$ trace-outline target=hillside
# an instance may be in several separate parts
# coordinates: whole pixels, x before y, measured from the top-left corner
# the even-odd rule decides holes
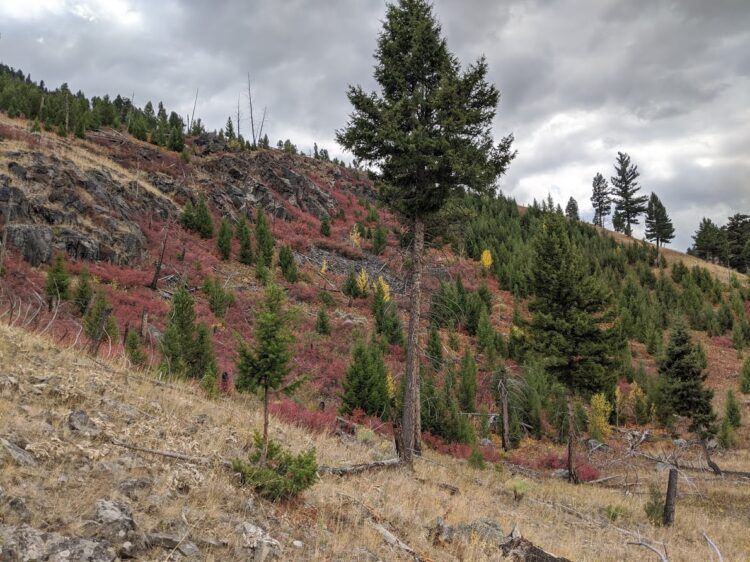
[[[406,560],[412,557],[389,545],[376,527],[382,525],[412,547],[423,560],[497,559],[499,530],[484,520],[494,521],[505,535],[516,525],[525,538],[553,553],[575,560],[641,560],[645,551],[625,543],[641,539],[666,547],[672,560],[709,559],[709,548],[701,534],[705,530],[728,560],[742,560],[750,546],[744,529],[750,510],[746,481],[739,485],[734,476],[717,479],[704,473],[687,472],[676,528],[668,531],[649,526],[642,509],[647,481],[662,476],[652,463],[620,454],[622,445],[613,444],[618,453],[592,453],[597,462],[611,463],[611,471],[629,473],[626,489],[604,483],[575,487],[502,462],[497,469],[476,470],[455,459],[427,451],[413,473],[400,469],[345,478],[326,476],[293,505],[272,505],[243,490],[221,461],[240,455],[260,417],[256,399],[238,397],[208,400],[186,383],[163,384],[117,363],[97,361],[5,325],[0,328],[0,360],[5,367],[0,382],[0,458],[3,465],[0,498],[0,553],[10,544],[11,529],[22,529],[26,537],[35,536],[30,529],[74,537],[93,537],[104,554],[91,560],[112,560],[112,554],[101,541],[132,551],[141,559],[261,560],[261,544],[284,560]],[[337,436],[314,433],[276,420],[273,435],[295,451],[315,447],[321,464],[337,466],[392,456],[392,442],[369,432]],[[486,543],[467,531],[453,542],[433,541],[429,534],[439,516],[452,526],[476,522],[475,529],[486,529]],[[747,450],[720,460],[727,467],[748,465]],[[615,523],[608,521],[604,508],[622,511]],[[168,458],[144,449],[175,453],[183,458]],[[645,444],[642,451],[656,454],[660,446]],[[514,501],[513,489],[520,490],[523,481],[524,497]],[[150,537],[151,547],[140,544],[144,534]]]
[[[426,559],[492,559],[498,555],[496,528],[480,523],[495,545],[470,537],[451,545],[428,534],[441,516],[448,525],[468,524],[487,517],[508,534],[516,523],[524,537],[545,550],[575,560],[642,559],[644,551],[626,544],[640,535],[651,544],[665,544],[672,560],[694,559],[697,550],[709,557],[703,530],[719,545],[726,559],[741,559],[750,547],[742,532],[750,501],[746,493],[750,432],[746,423],[737,429],[734,448],[716,448],[712,457],[727,473],[723,479],[708,474],[697,442],[676,442],[653,420],[622,419],[604,447],[586,451],[581,460],[592,483],[574,488],[558,478],[564,452],[556,389],[522,354],[530,284],[530,241],[544,216],[503,197],[457,201],[451,215],[429,233],[421,332],[423,347],[434,322],[447,368],[426,378],[440,391],[468,353],[478,359],[474,414],[497,412],[492,365],[478,348],[477,320],[482,311],[455,310],[451,300],[460,288],[468,302],[489,301],[486,311],[504,364],[521,389],[510,404],[518,414],[513,451],[503,452],[495,428],[483,430],[477,414],[471,423],[475,441],[458,439],[426,420],[425,452],[414,474],[399,469],[343,478],[326,475],[295,504],[270,505],[242,488],[224,462],[242,455],[261,418],[257,399],[235,392],[237,340],[254,341],[253,316],[264,291],[256,266],[239,263],[239,240],[232,238],[230,259],[221,259],[216,241],[219,222],[256,224],[257,208],[267,213],[277,249],[288,245],[300,272],[297,281],[285,281],[276,265],[272,273],[285,288],[295,316],[293,358],[288,381],[302,381],[290,397],[274,396],[271,435],[296,451],[315,447],[320,465],[339,466],[392,458],[391,423],[356,411],[346,419],[359,427],[352,435],[340,429],[342,383],[356,341],[373,333],[373,284],[382,277],[403,325],[409,263],[405,250],[410,241],[400,220],[377,202],[377,187],[364,171],[276,149],[239,150],[212,133],[187,137],[186,157],[110,128],[85,132],[84,139],[30,132],[30,122],[0,114],[0,205],[10,249],[4,258],[0,297],[4,373],[0,433],[6,441],[0,499],[0,536],[23,523],[43,531],[96,538],[100,531],[85,524],[100,499],[110,498],[130,505],[138,531],[154,534],[151,547],[131,541],[143,560],[191,555],[185,540],[201,551],[197,559],[253,559],[236,528],[246,522],[262,527],[281,545],[281,559],[407,559],[376,527],[382,524]],[[626,398],[637,383],[652,400],[659,357],[676,314],[684,314],[707,356],[707,385],[715,390],[714,409],[723,413],[726,389],[736,389],[750,334],[747,278],[724,268],[666,249],[664,269],[655,266],[651,247],[584,224],[569,224],[570,237],[586,250],[587,263],[607,283],[629,344],[615,369],[619,389]],[[195,300],[196,319],[208,327],[220,373],[227,372],[216,399],[208,399],[197,381],[166,380],[160,348],[174,294],[184,283]],[[83,315],[72,300],[49,306],[44,287],[56,255],[62,255],[76,288],[87,272],[111,306],[118,337],[105,338],[94,358],[81,353],[89,348]],[[643,509],[649,482],[664,482],[661,460],[685,464],[676,528],[668,531],[648,525]],[[214,237],[205,239],[179,221],[186,207],[206,203],[214,225]],[[223,316],[215,312],[203,287],[208,278],[235,295]],[[398,380],[405,360],[404,347],[395,341],[383,347],[387,372]],[[137,331],[147,362],[137,370],[124,356],[124,335]],[[342,294],[346,275],[363,271],[369,281],[367,299]],[[316,334],[316,316],[324,306],[330,315],[331,335]],[[465,461],[477,449],[490,466],[478,471]],[[164,243],[164,261],[155,290],[149,288]],[[116,443],[178,454],[178,459],[127,448]],[[489,249],[493,264],[484,272],[478,257]],[[376,253],[374,231],[385,232],[384,247]],[[330,235],[321,233],[323,220],[330,219]],[[644,440],[632,450],[627,441],[639,436]],[[748,416],[747,400],[740,395],[741,410]]]

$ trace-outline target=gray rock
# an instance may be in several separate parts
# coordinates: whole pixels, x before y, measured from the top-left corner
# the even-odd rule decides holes
[[[55,533],[44,532],[27,525],[15,526],[0,524],[0,560],[29,562],[33,561],[66,562],[114,562],[117,557],[115,552],[106,542],[76,537],[70,537]]]
[[[568,479],[569,477],[569,471],[566,469],[564,469],[560,468],[562,469],[557,469],[553,471],[552,471],[551,475],[556,478],[564,479]]]
[[[474,521],[453,526],[447,525],[441,517],[438,517],[434,526],[430,532],[430,535],[434,543],[451,543],[457,540],[470,541],[477,539],[498,546],[502,544],[506,537],[498,523],[490,519],[484,518],[478,519]]]
[[[96,425],[83,410],[78,410],[70,413],[68,417],[68,427],[74,432],[89,437],[94,437],[100,434],[100,430],[96,426]]]
[[[684,439],[680,438],[673,440],[673,444],[677,447],[679,448],[683,448],[688,446],[688,442]]]
[[[0,453],[5,450],[5,454],[11,458],[15,463],[21,466],[36,466],[37,462],[32,455],[15,444],[4,438],[0,438]]]
[[[144,547],[144,537],[136,532],[136,525],[129,507],[123,503],[105,499],[101,499],[96,502],[95,508],[84,528],[94,538],[107,541],[115,547],[119,555],[126,557],[132,557]]]
[[[243,548],[252,553],[254,562],[263,562],[266,560],[277,558],[281,555],[281,546],[279,542],[271,537],[265,530],[249,522],[241,522],[235,529],[238,534],[241,535]]]
[[[145,537],[147,546],[156,546],[171,550],[177,550],[183,555],[192,558],[198,558],[202,553],[195,543],[178,536],[165,533],[148,533]]]
[[[118,489],[131,500],[136,500],[141,494],[146,492],[152,488],[152,480],[145,478],[130,478],[125,480],[124,480],[118,485]]]
[[[31,224],[18,224],[14,223],[7,226],[8,240],[9,244],[19,250],[24,259],[34,266],[49,262],[52,255],[52,229],[46,226]]]
[[[5,396],[17,393],[19,389],[19,385],[18,380],[14,377],[9,375],[7,376],[0,377],[0,395]]]

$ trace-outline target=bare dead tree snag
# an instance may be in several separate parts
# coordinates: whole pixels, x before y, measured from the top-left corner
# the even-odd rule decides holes
[[[396,468],[403,466],[403,461],[399,457],[385,460],[342,467],[319,466],[318,472],[322,474],[329,474],[339,476],[346,476],[359,474],[365,472],[376,470]]]
[[[669,471],[668,484],[663,515],[663,526],[671,526],[674,522],[675,508],[678,479],[678,470],[675,468],[670,468]]]
[[[656,554],[659,558],[661,562],[669,562],[669,558],[655,547],[643,541],[638,541],[636,542],[629,542],[626,544],[631,545],[639,546],[649,550]]]
[[[252,142],[253,146],[257,146],[257,140],[255,132],[254,118],[253,109],[252,92],[251,87],[250,75],[248,72],[247,79],[248,98],[249,104],[250,118],[251,130]]]
[[[167,243],[168,235],[170,230],[171,222],[172,221],[168,221],[164,228],[164,234],[161,246],[160,255],[155,267],[154,276],[150,285],[149,286],[152,290],[156,290],[158,280],[162,266]]]
[[[701,446],[704,452],[705,457],[708,465],[711,469],[717,476],[721,476],[722,472],[720,468],[711,458],[709,449],[705,439],[701,439]]]

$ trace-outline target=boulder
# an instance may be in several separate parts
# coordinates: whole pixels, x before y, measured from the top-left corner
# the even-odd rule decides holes
[[[490,519],[484,518],[478,519],[474,521],[453,526],[447,525],[441,517],[438,517],[436,521],[435,526],[431,529],[430,534],[434,544],[442,544],[451,543],[457,540],[466,541],[480,540],[484,542],[498,546],[503,543],[506,537],[498,523]]]
[[[243,550],[253,555],[250,559],[254,562],[263,562],[266,560],[277,558],[281,555],[281,546],[279,542],[271,537],[265,530],[247,521],[241,523],[236,527],[236,531],[241,537]]]
[[[82,538],[65,536],[60,534],[41,531],[27,525],[16,526],[0,524],[0,560],[26,562],[46,560],[52,562],[114,562],[117,558],[116,553],[106,542]]]
[[[136,532],[136,525],[129,507],[123,503],[105,499],[101,499],[96,502],[93,513],[89,515],[85,528],[92,538],[105,541],[113,545],[121,557],[133,557],[136,553],[144,548],[144,537]]]
[[[9,457],[16,464],[22,466],[36,466],[37,462],[31,454],[12,442],[4,438],[0,438],[0,459],[4,456]]]
[[[68,417],[68,427],[75,433],[88,437],[94,437],[99,435],[100,431],[96,426],[96,425],[83,410],[78,410],[70,413]]]
[[[43,225],[27,224],[11,224],[6,227],[9,245],[17,248],[25,260],[29,262],[32,266],[37,266],[43,263],[48,263],[52,255],[52,242],[53,234],[51,228]]]

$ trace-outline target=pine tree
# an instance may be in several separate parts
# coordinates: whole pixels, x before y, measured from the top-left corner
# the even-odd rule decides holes
[[[217,372],[218,368],[216,362],[212,339],[208,327],[201,322],[197,327],[194,347],[191,356],[191,366],[187,376],[204,381],[208,380],[216,382]]]
[[[234,140],[236,137],[232,120],[230,115],[227,120],[224,131],[227,140]]]
[[[668,244],[674,237],[674,228],[665,208],[655,193],[652,192],[648,202],[645,220],[645,233],[646,239],[655,243],[658,258],[660,248],[665,244]]]
[[[243,217],[241,221],[238,224],[236,231],[236,235],[239,241],[239,246],[240,244],[238,259],[240,263],[247,265],[252,265],[254,259],[250,231],[247,222]]]
[[[689,253],[707,261],[716,262],[725,262],[728,250],[727,243],[726,232],[720,228],[710,219],[704,217],[699,225],[698,229],[693,237],[694,245],[690,248]]]
[[[230,225],[226,220],[221,220],[220,226],[217,238],[217,247],[221,260],[228,260],[231,255],[231,251],[232,229]]]
[[[570,240],[565,222],[556,217],[548,217],[539,230],[534,242],[533,284],[535,296],[528,306],[533,315],[530,328],[532,347],[546,363],[546,370],[565,386],[567,391],[568,425],[568,468],[571,481],[577,482],[574,464],[573,396],[578,392],[588,395],[598,392],[610,393],[614,390],[615,376],[612,369],[618,341],[613,328],[604,326],[611,318],[608,313],[610,298],[598,279],[590,274],[584,264],[581,252]]]
[[[733,390],[729,389],[726,394],[725,409],[725,418],[731,426],[732,428],[736,429],[741,426],[741,412],[740,407],[735,397]]]
[[[201,238],[205,239],[209,239],[213,237],[213,231],[214,227],[212,218],[206,202],[204,198],[200,198],[194,212],[193,228],[191,229],[198,233]]]
[[[53,263],[47,274],[45,282],[45,291],[51,308],[53,303],[69,299],[70,276],[67,270],[64,254],[57,254]]]
[[[750,356],[744,362],[741,369],[740,376],[740,389],[743,394],[750,394]]]
[[[352,151],[357,159],[375,164],[388,188],[384,194],[388,203],[409,218],[414,236],[412,247],[412,277],[410,301],[410,317],[405,379],[406,383],[402,423],[404,460],[411,465],[413,453],[420,449],[420,408],[417,355],[425,220],[442,208],[451,194],[466,189],[476,192],[488,192],[516,154],[511,151],[512,136],[506,137],[497,146],[492,142],[491,129],[499,96],[498,90],[486,81],[487,65],[483,58],[463,72],[456,58],[448,49],[428,0],[402,0],[388,6],[376,53],[375,77],[381,92],[368,94],[360,87],[349,87],[348,97],[354,108],[346,128],[337,132],[337,140],[345,148]]]
[[[375,284],[375,289],[373,299],[372,310],[375,321],[375,327],[376,333],[382,335],[389,344],[403,344],[403,338],[402,325],[397,308],[390,298],[390,289],[381,276]]]
[[[195,340],[195,314],[193,298],[183,285],[174,294],[166,328],[161,339],[162,362],[161,367],[165,372],[181,376],[187,376],[191,367],[191,357]]]
[[[462,358],[460,369],[458,395],[459,407],[465,412],[475,412],[475,399],[477,384],[477,365],[471,352],[467,349]]]
[[[639,224],[638,216],[646,211],[648,197],[636,195],[640,190],[637,179],[640,175],[635,164],[631,164],[630,155],[618,151],[615,167],[615,176],[611,176],[611,180],[615,202],[615,215],[622,226],[623,232],[628,236],[632,236],[632,226]]]
[[[440,336],[437,325],[433,322],[430,328],[426,350],[427,358],[431,367],[434,372],[437,372],[441,370],[443,365],[443,350]]]
[[[257,213],[255,229],[256,257],[257,264],[269,268],[272,266],[274,250],[274,241],[265,213],[259,208]]]
[[[373,253],[379,256],[383,252],[386,246],[387,240],[387,229],[382,225],[378,225],[375,229],[373,233]]]
[[[573,220],[579,220],[579,211],[577,201],[571,196],[566,206],[565,211],[565,215],[568,219]]]
[[[495,331],[491,323],[486,307],[482,307],[482,309],[477,326],[477,351],[480,353],[492,354],[494,352],[495,342]]]
[[[264,413],[263,446],[259,464],[264,465],[267,457],[268,449],[268,414],[269,392],[279,388],[289,371],[289,362],[291,358],[291,348],[294,338],[290,330],[291,317],[286,308],[286,299],[284,289],[270,282],[266,287],[264,303],[255,315],[254,334],[254,343],[252,347],[245,343],[241,343],[238,349],[239,359],[237,365],[238,377],[236,383],[237,390],[243,392],[261,389],[263,394]]]
[[[391,409],[391,401],[388,388],[388,375],[378,343],[374,340],[367,344],[360,340],[355,343],[351,361],[342,383],[343,390],[341,412],[350,415],[355,409],[360,409],[369,415],[375,415],[387,420]]]
[[[137,367],[141,367],[145,365],[148,358],[142,348],[142,344],[140,336],[136,330],[127,330],[124,347],[126,355],[132,364]]]
[[[330,220],[328,216],[324,216],[321,221],[320,228],[320,232],[323,236],[328,237],[330,236],[331,232]]]
[[[660,382],[660,408],[668,414],[662,418],[669,422],[669,413],[691,419],[690,430],[696,433],[704,441],[716,434],[716,416],[712,408],[713,391],[703,386],[707,375],[704,371],[706,364],[706,358],[701,348],[692,343],[690,335],[684,322],[679,320],[670,332],[670,339],[664,357],[659,366]]]
[[[279,266],[282,272],[282,274],[285,280],[291,283],[295,283],[298,278],[298,270],[291,248],[287,245],[283,245],[279,251]]]
[[[317,334],[324,335],[330,335],[331,331],[330,321],[326,310],[325,306],[321,306],[318,312],[316,322],[315,329]]]
[[[109,340],[115,342],[119,337],[119,332],[115,318],[111,315],[112,309],[106,298],[105,293],[100,290],[94,295],[87,311],[83,318],[83,330],[87,337],[97,344],[101,341]]]
[[[84,268],[80,272],[75,294],[74,301],[81,314],[85,314],[93,295],[93,289],[91,285],[88,269]]]

